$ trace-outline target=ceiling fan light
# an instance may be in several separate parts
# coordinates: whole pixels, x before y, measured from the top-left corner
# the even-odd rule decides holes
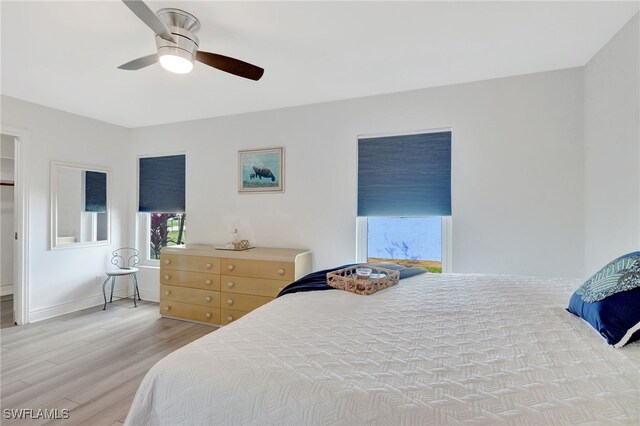
[[[193,67],[193,62],[185,58],[175,55],[168,54],[159,56],[159,61],[162,67],[166,70],[173,73],[182,74],[186,74],[192,71]]]

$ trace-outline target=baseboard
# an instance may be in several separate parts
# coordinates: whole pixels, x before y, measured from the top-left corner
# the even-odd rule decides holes
[[[13,293],[13,284],[9,284],[1,286],[0,287],[0,296],[12,295]]]
[[[29,314],[29,322],[32,323],[74,312],[84,309],[104,304],[104,299],[102,293],[85,299],[68,302],[38,309],[31,310]],[[125,297],[126,292],[119,290],[113,293],[115,297]]]
[[[147,290],[139,289],[141,299],[147,301],[155,302],[159,302],[159,291],[151,291]]]

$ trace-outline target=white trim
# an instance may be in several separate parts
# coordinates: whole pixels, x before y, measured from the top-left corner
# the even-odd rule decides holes
[[[91,297],[76,301],[68,302],[33,310],[30,314],[31,323],[44,320],[62,315],[93,307],[102,306],[104,303],[104,299],[102,293]],[[121,298],[130,297],[128,287],[127,288],[114,289],[114,296]],[[107,293],[107,299],[109,296],[109,290]],[[108,284],[108,288],[110,289],[110,284]]]
[[[70,249],[110,245],[111,243],[111,211],[110,189],[111,169],[106,167],[57,161],[50,161],[50,228],[51,232],[50,237],[50,250]],[[58,243],[57,197],[58,169],[62,167],[83,170],[101,172],[106,173],[107,180],[106,184],[107,200],[107,239],[99,241],[78,242],[60,245]]]
[[[137,212],[136,215],[136,248],[139,252],[141,261],[139,266],[154,267],[159,267],[160,265],[159,260],[149,258],[151,249],[150,244],[150,218],[151,213]]]
[[[29,143],[30,134],[27,130],[4,125],[0,123],[0,133],[15,137],[14,172],[14,229],[18,234],[18,239],[14,241],[14,263],[13,268],[14,296],[14,320],[17,325],[24,325],[30,323],[29,301],[29,193],[27,147]]]
[[[452,216],[443,216],[441,219],[441,250],[442,272],[445,273],[449,273],[453,272],[452,259],[453,261],[452,246]]]
[[[155,302],[159,303],[160,299],[160,292],[158,291],[144,290],[139,288],[140,295],[142,300],[145,301],[151,302]]]
[[[368,217],[357,217],[356,220],[356,263],[366,263],[368,259]]]
[[[637,324],[628,330],[619,342],[613,345],[614,348],[619,348],[623,347],[627,343],[634,333],[640,330],[640,322],[637,323]]]

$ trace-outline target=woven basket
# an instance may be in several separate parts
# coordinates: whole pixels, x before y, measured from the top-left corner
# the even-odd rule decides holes
[[[327,273],[327,284],[331,287],[362,295],[370,295],[378,291],[399,283],[399,271],[396,271],[375,266],[368,264],[364,264],[355,266],[341,269]],[[368,268],[372,270],[372,277],[361,277],[356,274],[356,269],[360,268]]]

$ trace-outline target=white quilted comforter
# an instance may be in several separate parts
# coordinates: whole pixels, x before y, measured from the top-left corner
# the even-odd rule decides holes
[[[586,323],[563,310],[578,281],[503,276],[426,274],[401,281],[399,285],[367,297],[336,290],[291,294],[278,299],[169,355],[150,370],[140,386],[127,419],[127,425],[197,425],[204,424],[237,425],[343,425],[376,424],[386,425],[505,424],[640,424],[640,341],[621,349],[610,348]]]

